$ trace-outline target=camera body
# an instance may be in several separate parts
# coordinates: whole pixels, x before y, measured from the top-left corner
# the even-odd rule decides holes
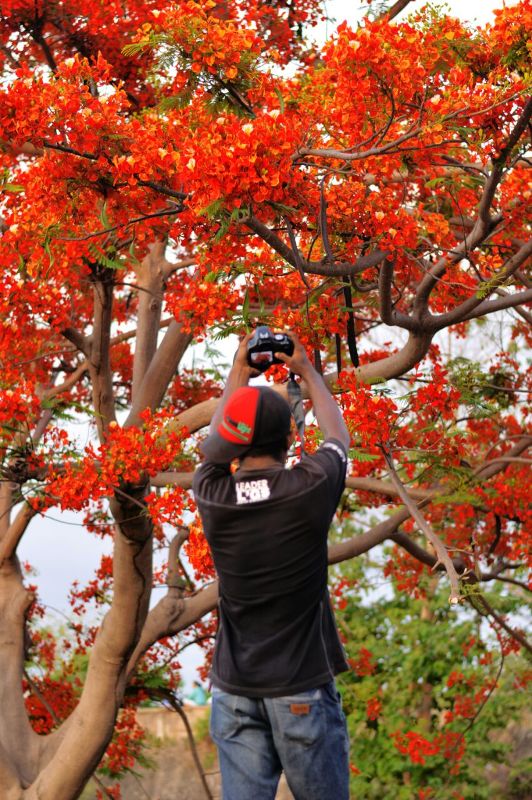
[[[262,325],[258,327],[247,345],[247,361],[250,366],[262,373],[268,369],[274,364],[284,363],[279,359],[275,358],[274,352],[280,352],[290,356],[294,353],[294,344],[288,335],[284,333],[275,333],[267,326]]]

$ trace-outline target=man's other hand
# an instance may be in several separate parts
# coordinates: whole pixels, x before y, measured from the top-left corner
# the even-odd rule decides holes
[[[310,371],[314,369],[302,344],[299,339],[296,333],[289,331],[287,333],[294,345],[294,353],[290,356],[280,352],[275,352],[275,357],[287,365],[287,366],[293,373],[303,377]]]
[[[247,359],[247,345],[254,333],[253,331],[243,337],[240,342],[234,358],[232,370],[240,372],[248,376],[248,379],[259,376],[261,373],[249,365]]]

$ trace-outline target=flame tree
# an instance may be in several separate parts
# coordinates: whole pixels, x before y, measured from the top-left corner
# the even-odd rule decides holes
[[[339,398],[354,443],[342,525],[362,506],[378,520],[330,545],[331,564],[393,544],[387,575],[407,593],[428,573],[448,589],[452,602],[468,602],[492,624],[505,650],[531,647],[513,618],[487,600],[482,587],[497,582],[508,591],[525,592],[528,446],[526,394],[529,378],[520,353],[530,342],[530,219],[529,100],[531,6],[528,0],[496,12],[493,24],[477,30],[429,8],[398,21],[408,1],[372,10],[356,30],[343,23],[320,50],[307,36],[323,15],[318,0],[266,3],[259,0],[109,0],[105,3],[62,0],[4,0],[0,20],[0,262],[4,271],[1,303],[0,694],[0,789],[5,800],[70,800],[77,797],[104,755],[110,773],[134,752],[136,736],[129,706],[115,724],[128,688],[141,696],[161,660],[174,665],[182,635],[208,641],[212,626],[201,619],[216,606],[216,589],[211,562],[189,492],[199,441],[216,405],[221,385],[207,372],[179,369],[192,343],[244,330],[258,321],[297,330]],[[42,515],[54,508],[74,510],[90,533],[113,538],[113,557],[104,557],[92,583],[71,592],[75,614],[93,601],[108,608],[101,627],[74,625],[74,638],[62,643],[30,623],[44,613],[16,553],[22,537],[37,535]],[[90,413],[94,435],[84,448],[71,437],[64,415]],[[179,553],[191,517],[186,547],[196,578],[185,577]],[[166,579],[165,597],[150,610],[151,584]],[[492,347],[474,346],[495,319],[497,331]],[[467,354],[449,361],[441,331]],[[153,552],[167,551],[167,569],[153,575]],[[397,750],[408,755],[411,738],[398,732]],[[316,446],[316,432],[310,427],[307,446]],[[282,369],[272,377],[284,392]]]

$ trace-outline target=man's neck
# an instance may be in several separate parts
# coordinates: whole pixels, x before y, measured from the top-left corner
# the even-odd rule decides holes
[[[270,455],[266,455],[262,456],[249,456],[245,457],[239,462],[239,470],[256,470],[269,468],[273,467],[284,468],[284,463],[282,463]]]

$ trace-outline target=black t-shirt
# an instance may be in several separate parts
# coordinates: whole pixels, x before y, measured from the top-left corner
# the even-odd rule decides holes
[[[214,685],[232,694],[273,697],[303,691],[326,683],[337,673],[348,669],[331,610],[327,588],[327,533],[345,485],[346,452],[338,440],[328,439],[313,456],[307,456],[291,469],[276,467],[230,473],[230,465],[204,462],[196,472],[193,485],[195,497],[220,581],[219,625],[211,674]]]

